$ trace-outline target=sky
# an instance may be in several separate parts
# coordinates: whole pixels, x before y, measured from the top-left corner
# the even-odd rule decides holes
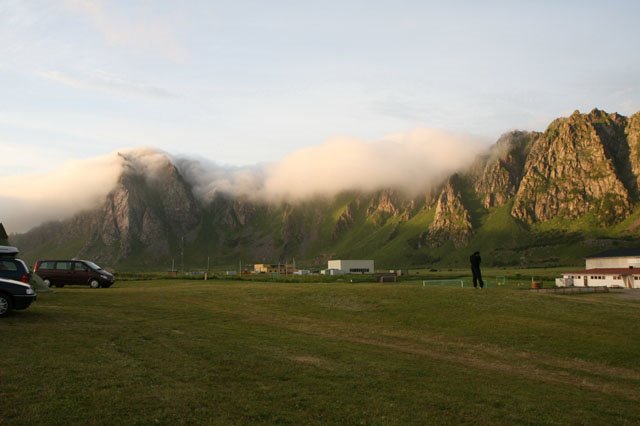
[[[640,2],[634,1],[369,1],[214,1],[0,0],[0,177],[51,170],[62,162],[104,155],[122,147],[151,146],[174,154],[197,155],[219,164],[244,165],[276,161],[300,149],[320,145],[335,137],[347,137],[374,142],[392,134],[426,128],[468,134],[492,142],[509,129],[542,130],[556,117],[597,107],[627,115],[640,110]]]
[[[640,111],[640,1],[532,1],[326,0],[320,1],[72,0],[0,0],[0,188],[0,205],[0,215],[29,211],[29,205],[20,205],[19,192],[41,194],[33,188],[46,181],[71,182],[95,170],[118,167],[117,150],[150,147],[180,158],[199,158],[215,171],[272,168],[271,180],[262,184],[279,186],[296,181],[311,168],[317,177],[326,175],[326,168],[314,166],[315,159],[332,163],[336,157],[345,168],[359,158],[369,165],[352,167],[365,173],[353,181],[360,184],[370,177],[373,166],[387,157],[401,163],[422,154],[439,161],[439,148],[453,158],[468,150],[459,142],[468,141],[469,153],[495,142],[502,133],[514,129],[543,131],[554,118],[597,108],[628,115]],[[83,181],[84,188],[115,179],[113,170]],[[211,190],[204,181],[200,190]],[[351,156],[341,157],[347,147]]]

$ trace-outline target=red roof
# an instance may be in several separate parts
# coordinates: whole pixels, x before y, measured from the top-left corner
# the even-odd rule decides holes
[[[632,275],[640,275],[640,268],[594,268],[596,269],[591,269],[572,272],[566,272],[562,275],[572,274],[589,275],[625,275],[623,276]]]

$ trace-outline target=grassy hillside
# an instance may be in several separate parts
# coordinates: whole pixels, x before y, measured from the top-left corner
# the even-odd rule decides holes
[[[187,281],[144,281],[117,284],[109,289],[63,288],[41,296],[29,309],[0,320],[4,347],[0,360],[2,425],[63,424],[308,424],[636,424],[640,422],[639,385],[640,323],[636,322],[640,300],[635,291],[593,295],[555,296],[504,288],[480,290],[452,288],[422,288],[418,282],[399,285],[353,284],[282,284]]]
[[[498,208],[484,209],[471,190],[462,195],[472,216],[473,234],[467,246],[457,247],[451,242],[433,247],[424,237],[434,219],[435,206],[425,204],[416,206],[409,216],[372,214],[369,208],[375,202],[373,196],[359,196],[359,202],[355,204],[356,194],[346,193],[333,200],[316,200],[293,206],[259,206],[243,222],[234,224],[226,210],[205,210],[198,229],[185,237],[184,254],[184,268],[190,270],[206,268],[208,259],[210,266],[237,270],[240,264],[292,262],[294,258],[299,267],[316,269],[326,267],[326,260],[331,258],[374,259],[379,269],[465,267],[472,251],[481,250],[485,266],[547,267],[583,265],[585,256],[611,248],[640,246],[640,208],[636,209],[625,221],[606,228],[597,225],[597,218],[588,215],[577,220],[555,219],[535,225],[526,225],[511,217],[512,201]],[[80,233],[64,238],[53,230],[39,239],[34,235],[28,239],[18,236],[15,242],[23,251],[23,257],[30,263],[41,257],[74,258],[85,243],[90,233]],[[154,256],[142,247],[132,250],[125,260],[116,265],[107,265],[121,271],[152,270],[169,270],[172,264],[181,269],[183,256],[181,242],[170,240],[170,256]],[[348,208],[352,211],[352,218],[348,226],[338,232],[335,225]]]
[[[434,247],[420,240],[434,218],[434,208],[421,207],[408,221],[392,215],[377,222],[367,215],[366,202],[354,211],[353,224],[345,231],[336,236],[334,232],[337,220],[351,200],[347,198],[324,204],[309,203],[294,212],[295,216],[290,219],[293,231],[299,239],[284,249],[283,208],[259,211],[248,225],[235,228],[224,227],[205,221],[196,240],[185,245],[185,268],[190,269],[204,269],[210,256],[209,265],[237,270],[240,262],[246,265],[256,263],[292,262],[294,258],[298,267],[313,268],[326,267],[326,258],[375,259],[377,268],[393,269],[402,268],[434,268],[463,267],[467,265],[469,254],[478,249],[483,255],[483,264],[487,266],[550,267],[583,265],[585,256],[614,247],[638,247],[640,243],[635,226],[640,220],[640,213],[636,212],[627,221],[605,230],[594,226],[588,217],[575,221],[554,221],[532,226],[525,226],[510,215],[512,203],[487,210],[480,207],[475,209],[474,234],[466,247],[456,247],[451,243]],[[134,256],[129,264],[119,264],[121,270],[141,269]],[[181,255],[177,246],[174,256],[176,265],[180,265]],[[171,262],[165,261],[158,269],[169,269]],[[152,264],[146,269],[155,269]]]

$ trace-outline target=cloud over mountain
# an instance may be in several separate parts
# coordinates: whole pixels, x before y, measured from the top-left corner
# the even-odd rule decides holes
[[[44,221],[62,219],[69,217],[77,212],[99,206],[103,202],[104,198],[115,185],[122,170],[122,159],[115,154],[91,158],[91,159],[70,161],[53,171],[45,173],[22,176],[0,177],[0,219],[5,225],[8,232],[21,232]]]
[[[240,196],[259,201],[296,201],[318,196],[329,197],[346,190],[370,191],[390,187],[402,190],[411,196],[438,183],[445,177],[467,166],[486,146],[476,139],[463,135],[456,135],[433,129],[420,128],[407,133],[392,135],[380,141],[370,142],[352,138],[334,138],[320,145],[309,147],[296,151],[277,162],[249,167],[225,167],[203,160],[182,158],[175,161],[183,176],[193,185],[195,195],[204,200],[210,199],[219,192]]]
[[[306,148],[293,153],[279,162],[268,167],[264,185],[264,193],[269,197],[280,199],[293,199],[308,198],[317,195],[330,196],[345,190],[355,190],[370,191],[388,187],[400,189],[412,196],[439,182],[447,176],[463,168],[471,162],[484,146],[470,137],[452,134],[430,129],[420,128],[408,133],[393,135],[383,140],[369,143],[358,139],[346,138],[333,139],[319,146]]]
[[[218,192],[264,202],[297,201],[317,196],[329,197],[346,190],[372,191],[383,188],[397,188],[412,196],[468,165],[485,146],[474,138],[430,129],[420,128],[407,133],[392,135],[379,141],[369,142],[352,138],[335,138],[317,146],[304,148],[289,155],[277,162],[246,167],[221,166],[208,160],[174,156],[152,148],[125,149],[105,156],[67,163],[58,169],[46,174],[0,178],[0,216],[11,232],[23,231],[46,220],[64,219],[81,210],[95,207],[114,186],[123,171],[140,174],[151,180],[169,163],[174,163],[191,187],[195,196],[205,202],[211,200]]]

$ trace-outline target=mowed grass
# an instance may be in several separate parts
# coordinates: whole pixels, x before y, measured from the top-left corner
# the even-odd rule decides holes
[[[640,296],[636,291],[587,295],[551,295],[504,288],[475,289],[451,287],[422,288],[420,282],[397,284],[289,284],[201,281],[143,281],[119,283],[109,289],[65,288],[41,295],[35,304],[0,321],[1,356],[0,361],[0,424],[276,424],[638,424],[640,417]]]

